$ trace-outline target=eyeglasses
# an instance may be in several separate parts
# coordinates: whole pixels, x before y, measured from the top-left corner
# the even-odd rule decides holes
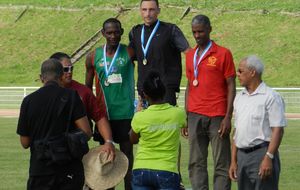
[[[63,72],[66,73],[71,73],[73,70],[73,66],[65,66],[67,67],[63,67]]]

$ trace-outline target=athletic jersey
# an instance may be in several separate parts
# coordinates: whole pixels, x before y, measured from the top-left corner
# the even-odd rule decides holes
[[[108,71],[111,65],[111,70],[107,77],[106,75],[103,50],[103,47],[100,47],[95,50],[94,61],[94,66],[96,78],[96,86],[97,96],[102,93],[98,91],[103,92],[107,110],[109,120],[113,120],[130,119],[133,117],[134,111],[134,68],[127,50],[127,46],[120,43],[120,48],[117,56],[114,62],[112,64],[112,57],[106,56],[107,68]]]
[[[188,95],[187,108],[188,112],[191,112],[211,117],[218,116],[226,116],[228,90],[226,80],[231,77],[235,77],[235,68],[232,55],[229,49],[223,47],[218,45],[212,41],[212,45],[198,66],[198,73],[197,80],[199,84],[196,86],[193,85],[194,75],[194,61],[193,63],[194,54],[198,47],[197,45],[194,49],[190,49],[186,54],[186,75],[189,82],[188,91]]]

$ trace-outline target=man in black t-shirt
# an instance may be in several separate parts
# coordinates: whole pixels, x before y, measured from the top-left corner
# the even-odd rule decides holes
[[[17,132],[20,136],[20,141],[23,147],[26,149],[30,147],[30,160],[29,177],[27,185],[27,189],[32,190],[42,190],[58,189],[65,190],[69,189],[76,190],[81,190],[84,183],[84,179],[83,166],[81,160],[72,160],[66,164],[62,165],[51,164],[46,160],[41,160],[37,158],[37,152],[34,146],[35,142],[51,138],[65,133],[67,128],[69,113],[71,112],[70,130],[80,129],[90,137],[92,133],[89,125],[83,105],[77,93],[71,90],[60,87],[60,82],[63,72],[62,64],[55,59],[49,59],[42,64],[40,77],[44,85],[41,88],[24,98],[21,107],[17,130]],[[71,93],[75,93],[75,98],[71,99]],[[73,101],[73,108],[71,111],[71,101]]]
[[[165,101],[172,105],[176,105],[176,94],[179,90],[182,73],[181,56],[181,52],[187,52],[189,45],[181,30],[174,24],[168,23],[158,20],[158,16],[160,11],[158,0],[141,0],[140,7],[140,12],[145,24],[140,24],[133,27],[129,34],[130,45],[134,50],[136,55],[136,59],[138,63],[138,78],[137,87],[140,96],[143,96],[142,90],[142,85],[145,77],[150,70],[155,70],[160,73],[166,86],[166,90]]]

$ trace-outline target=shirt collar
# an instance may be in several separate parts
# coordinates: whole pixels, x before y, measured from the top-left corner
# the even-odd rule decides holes
[[[157,104],[151,105],[146,109],[149,110],[162,110],[170,108],[172,106],[168,103],[164,103],[162,104]]]
[[[243,95],[246,94],[252,96],[252,95],[261,94],[265,94],[266,92],[266,84],[263,82],[262,81],[252,94],[249,94],[249,93],[245,87],[242,91],[241,91]]]
[[[216,43],[212,40],[210,41],[212,41],[212,45],[208,52],[208,54],[211,52],[216,52],[217,51],[217,47]],[[198,46],[197,44],[194,48],[194,51],[196,51],[198,47]]]

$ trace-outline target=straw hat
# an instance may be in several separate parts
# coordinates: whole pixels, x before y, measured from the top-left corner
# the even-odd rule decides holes
[[[124,153],[115,148],[115,159],[112,161],[107,152],[102,152],[104,151],[99,152],[99,147],[95,147],[90,150],[83,158],[83,162],[85,178],[85,182],[91,189],[96,190],[102,190],[110,188],[116,186],[123,179],[127,172],[128,168],[128,160]]]

